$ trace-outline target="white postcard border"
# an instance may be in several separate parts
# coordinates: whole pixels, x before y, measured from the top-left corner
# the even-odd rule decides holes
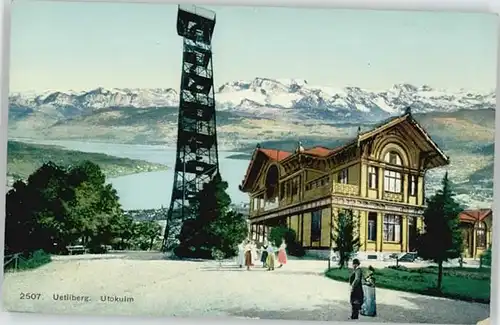
[[[216,0],[182,1],[160,0],[113,0],[113,2],[160,3],[170,4],[191,2],[202,5],[241,5],[264,6],[289,6],[335,8],[366,9],[448,11],[500,13],[500,0],[366,0],[250,0],[238,1]],[[174,324],[199,324],[199,322],[209,322],[215,324],[221,322],[247,324],[258,322],[263,325],[280,323],[284,324],[288,321],[219,319],[210,319],[192,318],[188,319],[174,318],[113,317],[74,316],[10,313],[0,310],[0,324],[11,325],[39,324],[43,325],[90,324],[118,324],[122,325],[145,324],[157,325]],[[6,184],[6,163],[9,83],[10,31],[10,17],[11,1],[3,0],[0,11],[0,23],[2,27],[1,40],[2,47],[0,72],[2,76],[0,99],[1,104],[0,131],[0,184]],[[500,324],[499,312],[500,306],[498,287],[500,279],[499,275],[500,247],[500,222],[493,221],[493,259],[491,283],[491,324]],[[0,201],[0,256],[3,260],[4,227],[5,215],[5,185],[2,186]],[[500,214],[500,183],[495,183],[494,187],[493,210],[494,215]],[[497,115],[496,122],[495,152],[500,153],[500,120]],[[497,99],[500,95],[500,40],[500,24],[499,27],[499,43],[497,73]],[[495,159],[494,178],[500,180],[500,154],[496,154]],[[108,2],[112,0],[54,0],[58,1],[80,1]],[[308,322],[314,324],[343,324],[343,322]],[[3,268],[0,268],[0,284],[3,279]]]

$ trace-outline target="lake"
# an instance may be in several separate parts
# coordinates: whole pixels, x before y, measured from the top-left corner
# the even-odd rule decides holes
[[[139,159],[155,163],[164,163],[171,169],[165,171],[141,173],[109,179],[120,196],[120,201],[124,210],[159,208],[163,206],[168,207],[170,202],[174,175],[174,168],[176,153],[175,149],[159,145],[136,145],[73,141],[60,140],[46,141],[42,140],[36,141],[23,139],[20,141],[42,144],[57,145],[65,148],[84,152],[103,153],[113,156],[134,159]],[[229,184],[228,192],[234,204],[249,203],[248,195],[239,191],[238,186],[242,181],[247,169],[249,161],[225,158],[238,153],[221,151],[219,155],[219,166],[221,175]]]

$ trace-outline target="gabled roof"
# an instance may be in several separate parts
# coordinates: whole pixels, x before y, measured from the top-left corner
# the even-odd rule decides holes
[[[332,150],[328,148],[320,146],[317,146],[312,148],[304,150],[302,153],[317,156],[328,156],[331,152]]]
[[[259,151],[266,155],[268,158],[273,160],[280,161],[286,158],[292,154],[289,152],[278,150],[273,149],[269,149],[257,148],[257,151]]]
[[[260,148],[259,144],[254,151],[251,158],[250,163],[247,169],[244,179],[242,183],[238,188],[243,191],[248,185],[250,177],[249,177],[253,170],[256,164],[260,164],[259,168],[261,167],[264,161],[262,159],[257,161],[259,157],[263,157],[266,160],[270,160],[279,162],[289,157],[292,153],[285,151],[273,149],[268,149]]]
[[[340,153],[353,145],[357,145],[363,141],[373,137],[382,132],[401,123],[406,122],[410,123],[420,135],[424,137],[429,144],[437,153],[439,161],[438,165],[449,164],[449,159],[428,134],[413,117],[410,109],[407,109],[403,115],[392,117],[383,121],[370,130],[363,132],[358,131],[358,135],[344,144],[335,148],[328,148],[321,146],[317,146],[306,149],[297,150],[293,153],[274,149],[263,149],[258,145],[253,154],[248,168],[243,181],[239,189],[243,191],[247,187],[252,171],[256,166],[256,159],[262,154],[269,159],[279,162],[284,162],[298,155],[307,155],[323,159],[333,156]]]
[[[413,117],[410,111],[408,109],[404,115],[390,118],[384,121],[376,126],[372,129],[368,131],[360,133],[358,137],[358,141],[362,141],[366,139],[370,138],[396,125],[407,121],[414,126],[417,131],[421,134],[439,155],[446,163],[449,163],[449,159],[430,136],[423,128]]]
[[[466,222],[473,222],[482,221],[489,217],[490,216],[492,216],[492,209],[479,209],[475,210],[466,210],[462,211],[459,215],[460,220]]]

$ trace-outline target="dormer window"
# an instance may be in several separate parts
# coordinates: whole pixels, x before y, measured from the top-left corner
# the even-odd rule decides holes
[[[393,151],[387,153],[384,158],[384,162],[388,163],[392,165],[396,165],[400,166],[402,165],[402,161],[401,158],[398,153],[397,153]]]

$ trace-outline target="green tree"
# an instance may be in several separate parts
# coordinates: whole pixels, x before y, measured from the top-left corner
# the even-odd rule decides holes
[[[110,243],[117,234],[116,223],[123,215],[116,192],[110,184],[106,184],[104,175],[98,165],[85,161],[75,166],[69,167],[59,166],[51,162],[46,163],[30,175],[26,181],[17,181],[6,197],[6,251],[30,253],[40,249],[50,253],[60,253],[64,251],[66,246],[73,244],[81,240],[86,244],[100,245]]]
[[[116,232],[116,237],[114,242],[112,245],[114,248],[120,250],[129,249],[132,247],[133,241],[136,236],[136,231],[135,227],[136,225],[133,218],[131,216],[123,214],[123,215],[114,222],[113,221],[114,229],[115,234]]]
[[[179,245],[175,248],[174,253],[180,257],[213,258],[212,252],[216,249],[221,251],[225,257],[230,257],[235,255],[237,246],[248,234],[248,226],[245,217],[241,214],[230,209],[231,200],[227,192],[228,184],[217,174],[210,182],[206,183],[202,190],[197,195],[197,200],[190,204],[190,208],[197,210],[197,218],[184,221],[179,237]]]
[[[68,178],[72,186],[75,186],[75,198],[72,203],[71,208],[71,217],[78,225],[79,232],[78,236],[82,239],[84,244],[88,246],[93,250],[99,251],[103,245],[112,245],[123,229],[119,229],[120,222],[124,217],[116,191],[111,184],[106,184],[106,179],[104,174],[98,165],[88,161],[83,162],[70,168],[68,172]]]
[[[160,239],[161,233],[161,226],[155,221],[150,220],[146,221],[141,221],[135,224],[135,235],[138,245],[141,250],[152,250],[156,241]]]
[[[68,203],[74,198],[74,190],[67,187],[66,169],[50,162],[43,165],[27,178],[27,182],[17,181],[11,190],[6,195],[6,248],[8,252],[24,252],[29,253],[39,249],[49,252],[57,252],[69,242],[66,233],[66,225],[71,222],[67,217],[69,213]]]
[[[248,235],[248,225],[245,216],[232,210],[229,210],[211,222],[208,229],[208,234],[213,240],[214,245],[213,248],[217,249],[223,253],[226,258],[232,257],[236,255],[237,245],[243,241]]]
[[[339,257],[339,261],[338,262],[339,268],[347,267],[348,263],[351,258],[360,248],[360,241],[359,237],[355,232],[355,226],[357,221],[351,209],[339,210],[337,221],[331,228],[331,235],[334,246],[334,251],[338,253]]]
[[[441,290],[442,286],[443,268],[443,263],[451,259],[458,258],[462,255],[463,249],[463,239],[460,227],[459,215],[462,210],[459,204],[455,201],[454,196],[448,176],[447,172],[442,181],[442,188],[436,192],[437,193],[427,200],[427,207],[423,213],[424,230],[418,239],[418,255],[425,260],[430,260],[438,264],[438,269],[437,290]]]

